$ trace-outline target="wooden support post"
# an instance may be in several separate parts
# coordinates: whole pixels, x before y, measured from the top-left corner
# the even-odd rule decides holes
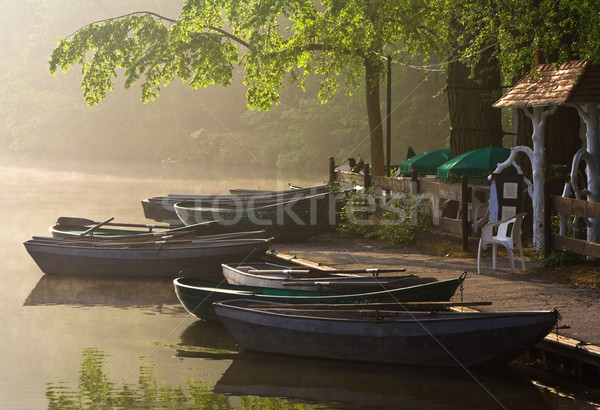
[[[552,238],[551,221],[552,205],[552,201],[550,192],[547,185],[544,189],[544,207],[543,211],[544,231],[544,241],[543,246],[544,252],[544,256],[548,257],[552,251]],[[548,184],[546,181],[546,185]]]
[[[462,226],[462,235],[463,251],[468,251],[469,245],[468,240],[469,234],[469,230],[468,205],[471,200],[470,196],[470,189],[468,185],[468,177],[464,175],[461,178],[461,192]]]
[[[336,179],[336,174],[335,167],[336,169],[335,161],[334,157],[329,157],[329,184],[332,185],[335,183]]]
[[[367,162],[364,166],[364,188],[367,189],[371,187],[371,181],[370,168],[370,164],[367,164]]]
[[[414,167],[412,168],[411,169],[411,194],[416,196],[419,192],[418,185],[418,173]]]
[[[440,204],[439,197],[436,195],[432,195],[431,198],[432,218],[432,222],[434,226],[439,226],[440,224]]]

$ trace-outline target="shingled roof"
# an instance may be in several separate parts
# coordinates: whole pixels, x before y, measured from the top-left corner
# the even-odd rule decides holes
[[[554,64],[542,64],[535,67],[538,74],[527,74],[513,86],[511,90],[496,102],[492,106],[501,108],[506,107],[544,106],[571,103],[600,103],[600,64],[592,64],[586,60],[576,60],[562,65],[557,69]]]

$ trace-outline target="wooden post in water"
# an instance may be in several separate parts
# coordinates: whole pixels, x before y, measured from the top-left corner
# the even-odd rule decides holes
[[[462,189],[461,190],[462,224],[462,235],[463,251],[468,251],[469,246],[468,242],[469,232],[469,224],[468,205],[471,200],[471,190],[468,186],[468,177],[464,175],[461,178]]]

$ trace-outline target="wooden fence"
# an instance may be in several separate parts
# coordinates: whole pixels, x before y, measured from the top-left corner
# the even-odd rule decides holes
[[[332,159],[330,159],[330,180],[356,184],[368,187],[374,186],[393,193],[409,193],[415,195],[425,194],[430,200],[434,226],[443,231],[452,233],[462,236],[463,250],[468,250],[468,237],[474,233],[468,217],[469,213],[469,206],[472,201],[472,197],[475,191],[481,191],[488,195],[489,193],[485,188],[472,185],[469,185],[468,178],[463,176],[460,183],[451,183],[439,182],[432,178],[418,178],[415,173],[411,178],[395,178],[369,175],[369,166],[366,165],[364,175],[336,170]],[[444,201],[458,201],[460,211],[456,218],[443,217],[441,210]]]
[[[600,244],[590,242],[558,234],[552,233],[551,224],[551,217],[553,213],[557,213],[561,215],[600,219],[600,203],[595,203],[583,200],[580,200],[547,194],[545,197],[544,211],[544,252],[547,257],[553,250],[562,250],[566,249],[578,254],[600,258]]]

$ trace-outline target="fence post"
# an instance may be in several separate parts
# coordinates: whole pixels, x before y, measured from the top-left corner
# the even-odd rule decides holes
[[[336,179],[336,173],[335,168],[336,168],[335,164],[335,160],[333,156],[331,157],[329,157],[329,184],[332,186]]]
[[[366,163],[364,166],[364,188],[367,189],[371,187],[371,181],[370,168],[370,164]]]
[[[548,186],[548,182],[546,181],[544,189],[544,207],[543,211],[544,231],[544,241],[543,245],[544,251],[544,257],[548,257],[552,250],[552,237],[551,224],[552,202],[550,191]]]
[[[417,170],[413,167],[411,169],[411,194],[416,196],[419,192],[418,187],[418,174]]]
[[[471,200],[470,196],[471,190],[468,186],[468,177],[464,175],[461,178],[461,192],[462,226],[462,237],[463,251],[468,251],[469,245],[468,241],[469,233],[469,224],[468,205]]]

